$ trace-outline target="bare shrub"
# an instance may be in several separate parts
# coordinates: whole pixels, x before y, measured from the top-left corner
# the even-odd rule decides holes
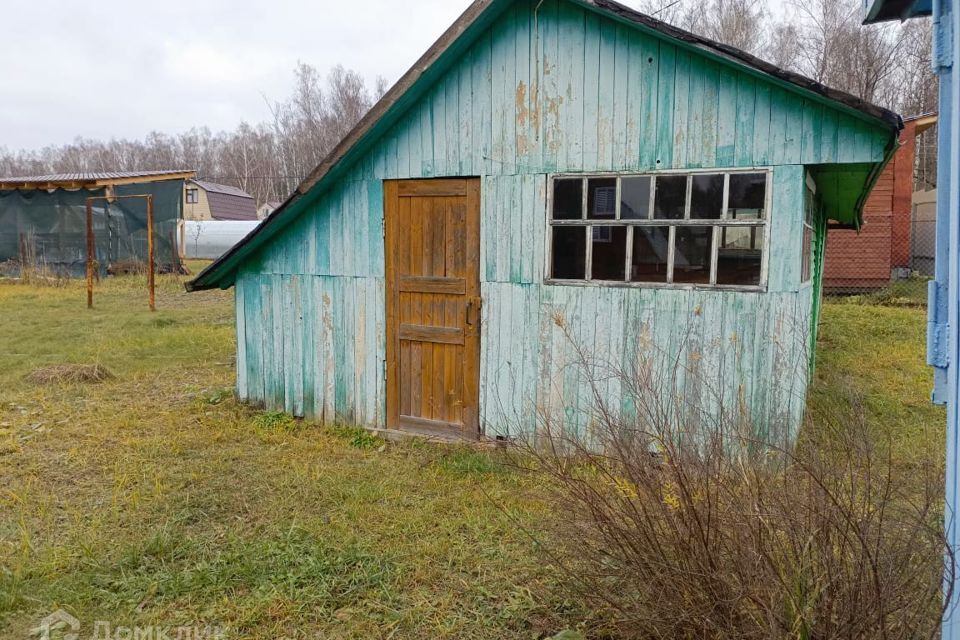
[[[946,545],[942,529],[943,468],[936,464],[902,467],[887,439],[868,424],[854,392],[845,411],[809,423],[796,446],[775,445],[756,438],[738,416],[714,416],[691,425],[682,395],[662,388],[640,366],[633,372],[605,370],[581,353],[581,364],[593,386],[590,434],[573,433],[569,426],[544,418],[537,438],[517,461],[546,476],[554,514],[547,525],[542,548],[562,570],[573,596],[598,610],[603,632],[619,638],[932,638],[938,633],[944,599],[944,570],[952,585],[954,562],[943,562]],[[614,374],[637,410],[629,415],[605,401],[602,389]]]

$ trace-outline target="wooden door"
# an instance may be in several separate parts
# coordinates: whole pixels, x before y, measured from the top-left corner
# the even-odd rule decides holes
[[[387,327],[387,427],[425,434],[472,439],[479,438],[479,382],[480,296],[479,267],[480,186],[479,179],[440,179],[385,182],[385,235]]]

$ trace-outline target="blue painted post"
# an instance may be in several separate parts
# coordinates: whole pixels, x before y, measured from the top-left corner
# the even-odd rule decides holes
[[[960,201],[960,127],[956,121],[960,111],[960,84],[955,80],[953,60],[958,50],[957,38],[960,34],[960,13],[953,10],[952,0],[937,0],[933,3],[934,23],[934,66],[941,78],[940,109],[937,242],[937,259],[936,278],[930,288],[929,312],[930,318],[930,361],[936,368],[936,385],[933,400],[946,402],[948,411],[946,449],[945,525],[948,543],[955,553],[960,547],[960,532],[956,523],[957,498],[960,493],[960,476],[958,472],[958,450],[960,395],[960,255],[960,217],[957,213],[957,206]],[[943,639],[960,640],[960,593],[954,588],[944,619]],[[946,571],[945,586],[957,585],[952,572]]]
[[[941,105],[947,107],[947,115],[941,140],[949,140],[949,144],[939,150],[940,163],[948,158],[949,174],[945,187],[938,185],[941,195],[937,205],[937,231],[947,230],[947,242],[937,242],[937,263],[947,264],[947,338],[945,342],[948,349],[946,365],[947,416],[946,532],[950,548],[956,551],[960,546],[960,532],[957,528],[956,516],[957,497],[960,493],[960,478],[957,474],[957,439],[960,429],[958,419],[960,380],[960,285],[960,218],[957,214],[957,206],[960,201],[960,128],[955,120],[960,111],[960,85],[954,76],[954,59],[958,53],[958,36],[960,32],[960,12],[955,11],[952,0],[940,0],[934,3],[936,14],[934,59],[942,79],[947,80],[941,87]],[[954,588],[944,620],[943,639],[960,640],[960,619],[957,608],[960,598],[954,577],[948,574],[947,579],[952,580]],[[933,313],[941,311],[939,301]]]
[[[929,285],[928,324],[928,362],[935,370],[934,402],[947,405],[945,513],[945,530],[948,544],[955,554],[960,553],[960,529],[957,522],[957,501],[960,493],[960,329],[960,173],[960,83],[955,74],[954,58],[960,53],[960,12],[954,10],[953,0],[917,0],[906,6],[883,0],[863,0],[868,22],[933,14],[933,66],[940,79],[936,269],[935,278]],[[943,640],[960,640],[960,593],[948,555],[944,582],[946,590],[953,591],[947,604],[942,635]]]

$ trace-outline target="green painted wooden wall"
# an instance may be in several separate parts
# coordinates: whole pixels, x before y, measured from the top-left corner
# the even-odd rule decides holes
[[[759,431],[789,441],[800,423],[807,386],[814,285],[800,282],[805,165],[881,162],[889,134],[868,122],[662,39],[617,22],[567,0],[520,1],[514,3],[352,169],[282,233],[241,266],[237,281],[238,387],[242,399],[316,419],[383,427],[385,408],[385,348],[382,179],[458,176],[482,176],[481,265],[482,290],[481,421],[488,436],[529,432],[546,416],[586,430],[590,426],[589,372],[576,367],[572,340],[609,364],[669,373],[667,392],[711,409],[747,414]],[[714,167],[772,167],[774,171],[768,292],[756,293],[605,287],[548,286],[544,284],[548,176],[558,172],[621,172]],[[623,400],[616,382],[603,382],[611,404]]]

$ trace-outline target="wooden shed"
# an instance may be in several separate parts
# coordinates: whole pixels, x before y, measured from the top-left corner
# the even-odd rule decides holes
[[[238,343],[237,390],[243,400],[311,419],[469,439],[522,437],[547,420],[573,430],[589,431],[595,390],[626,412],[635,411],[617,378],[602,375],[596,363],[651,378],[667,403],[689,408],[691,415],[730,415],[778,443],[794,437],[804,408],[818,308],[823,240],[828,219],[856,224],[871,186],[894,151],[902,121],[897,115],[773,66],[738,50],[686,33],[609,0],[477,0],[261,227],[187,285],[192,290],[235,287]],[[590,354],[591,366],[580,366],[580,354]]]

